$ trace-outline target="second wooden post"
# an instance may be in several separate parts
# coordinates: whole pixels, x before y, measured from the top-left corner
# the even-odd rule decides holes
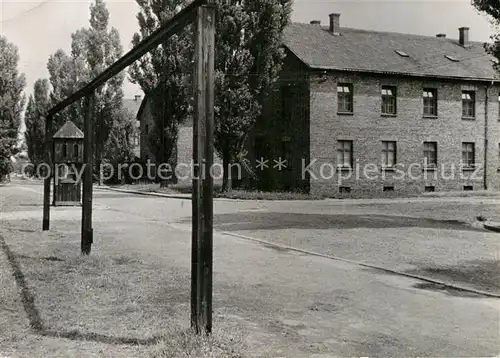
[[[94,142],[93,137],[93,131],[92,122],[94,98],[93,94],[92,94],[85,97],[84,108],[84,147],[83,182],[82,215],[81,238],[81,253],[84,255],[89,255],[91,251],[91,246],[93,242],[92,215],[93,169],[93,146]]]

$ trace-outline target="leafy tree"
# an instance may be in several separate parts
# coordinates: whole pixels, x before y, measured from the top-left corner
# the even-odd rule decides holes
[[[60,49],[50,56],[47,64],[47,68],[49,73],[49,79],[52,89],[49,97],[52,106],[62,101],[76,91],[82,86],[86,79],[82,69],[77,67],[74,60],[62,50]],[[52,135],[68,120],[73,121],[78,127],[82,128],[83,124],[83,119],[82,102],[80,101],[72,104],[60,112],[53,118]]]
[[[122,173],[118,173],[119,168],[119,164],[126,163],[131,163],[135,158],[133,140],[136,133],[135,122],[135,117],[125,109],[122,109],[117,113],[115,115],[117,119],[111,128],[105,145],[104,160],[108,163],[112,165],[114,174],[110,181],[117,182],[119,178],[123,182],[126,178]]]
[[[45,131],[45,122],[42,116],[44,116],[50,105],[49,92],[50,94],[49,81],[46,79],[38,79],[34,85],[33,95],[30,95],[25,115],[25,123],[26,127],[25,136],[25,141],[27,146],[28,156],[31,162],[35,167],[44,161],[45,153],[44,149]]]
[[[491,23],[498,28],[500,25],[500,2],[492,0],[473,0],[472,3],[475,8],[480,11],[488,15]],[[485,44],[485,48],[488,53],[494,56],[498,59],[500,59],[500,32],[495,32],[491,37],[493,43],[489,44]],[[498,72],[500,69],[499,64],[493,65]]]
[[[72,40],[71,47],[71,54],[67,55],[64,51],[60,50],[50,57],[48,65],[52,87],[51,99],[54,104],[62,100],[92,80],[123,55],[123,50],[118,31],[114,28],[109,29],[109,12],[103,0],[96,0],[90,7],[90,27],[80,29],[71,35]],[[115,148],[106,148],[107,143],[111,145],[115,141],[108,141],[109,136],[115,125],[119,128],[123,128],[123,123],[118,123],[126,118],[121,113],[123,105],[123,92],[122,87],[125,76],[123,72],[109,80],[95,91],[93,117],[93,125],[95,150],[94,154],[96,169],[100,166],[104,153],[116,153]],[[57,128],[66,120],[72,120],[82,129],[84,115],[82,106],[83,102],[79,101],[64,110],[60,119],[56,119]]]
[[[25,103],[25,98],[23,91],[26,84],[24,74],[19,74],[18,69],[19,56],[17,47],[8,41],[4,36],[0,36],[0,181],[7,177],[12,169],[11,156],[16,154],[18,149],[17,145],[21,114]]]
[[[244,149],[248,136],[261,113],[263,100],[278,77],[284,55],[282,47],[282,32],[289,23],[292,9],[292,0],[270,0],[234,1],[228,4],[221,0],[218,4],[218,18],[216,29],[216,102],[215,118],[216,122],[215,145],[223,160],[223,165],[225,169],[229,168],[231,164],[239,161],[252,176],[253,170],[245,163]],[[229,190],[231,185],[228,176],[229,172],[225,170],[223,178],[223,190]]]
[[[191,29],[185,29],[179,34],[172,37],[134,63],[130,68],[129,75],[132,82],[139,85],[151,102],[153,127],[148,138],[149,147],[154,154],[158,165],[166,161],[175,166],[175,151],[177,140],[179,124],[185,121],[189,112],[189,104],[187,100],[192,95],[188,74],[192,71],[191,60],[192,46]],[[173,16],[183,7],[187,4],[187,0],[135,0],[140,8],[137,17],[141,33],[135,33],[131,43],[135,46]],[[166,186],[166,181],[162,181],[162,186]]]
[[[216,26],[215,93],[215,147],[222,159],[224,168],[223,191],[230,188],[228,168],[235,162],[245,163],[242,159],[247,138],[260,114],[263,100],[278,76],[284,54],[282,48],[281,34],[290,21],[292,0],[274,0],[234,1],[216,0],[217,16]],[[153,115],[155,126],[164,129],[164,135],[172,141],[176,136],[176,125],[188,115],[188,104],[186,99],[191,97],[192,89],[185,76],[192,73],[192,31],[188,29],[153,51],[131,68],[130,74],[135,83],[140,84],[145,93],[149,93],[158,88],[159,94],[157,98],[167,103],[151,103],[158,115]],[[134,36],[134,45],[152,32],[164,21],[172,16],[181,7],[187,5],[183,0],[136,0],[141,9],[137,17],[142,33]],[[157,130],[152,133],[152,147],[161,149],[161,141],[153,139],[161,133]],[[167,113],[165,122],[160,121],[163,113]],[[169,111],[168,104],[176,110]],[[169,148],[164,148],[165,153],[170,153]],[[158,109],[167,106],[167,111]]]

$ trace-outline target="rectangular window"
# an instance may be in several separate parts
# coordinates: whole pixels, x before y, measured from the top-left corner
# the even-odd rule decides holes
[[[464,186],[464,191],[473,191],[473,186]]]
[[[462,165],[467,168],[473,168],[475,164],[475,143],[465,142],[463,143],[462,144]]]
[[[435,186],[426,186],[425,188],[425,192],[435,192]]]
[[[382,93],[382,107],[381,109],[383,114],[395,115],[397,113],[396,102],[396,87],[392,86],[382,86],[381,95]]]
[[[437,165],[437,142],[424,142],[424,166],[427,167],[436,167]]]
[[[383,141],[382,144],[382,167],[385,168],[391,168],[395,166],[396,164],[397,151],[396,142],[394,141]]]
[[[337,88],[337,92],[338,110],[339,113],[353,113],[353,86],[349,84],[339,84]]]
[[[499,142],[498,149],[498,168],[500,171],[500,144]]]
[[[337,167],[342,168],[352,168],[353,160],[352,151],[353,153],[353,143],[354,142],[350,141],[340,140],[342,141],[338,141],[337,152]]]
[[[462,114],[463,118],[475,118],[475,92],[473,91],[463,91],[462,94]]]
[[[498,119],[500,122],[500,94],[499,92],[498,99]]]
[[[351,192],[351,188],[350,187],[346,187],[343,186],[339,187],[339,193],[349,193]]]
[[[393,192],[394,190],[394,186],[384,186],[383,188],[383,192]]]
[[[66,159],[67,155],[67,143],[63,143],[62,148],[62,158]]]
[[[424,116],[437,116],[437,90],[435,89],[424,89],[423,92],[423,112]]]

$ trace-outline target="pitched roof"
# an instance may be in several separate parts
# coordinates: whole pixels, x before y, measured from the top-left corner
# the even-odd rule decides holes
[[[53,138],[84,138],[84,134],[72,121],[68,121],[54,134]]]
[[[489,80],[498,79],[496,72],[493,68],[492,56],[486,53],[482,42],[469,42],[470,46],[466,47],[461,46],[456,39],[434,37],[388,32],[381,32],[347,28],[339,28],[340,35],[331,34],[328,28],[312,24],[293,23],[287,27],[284,33],[284,45],[296,56],[309,67],[313,69],[402,74],[415,76],[478,79],[484,79]],[[396,51],[402,51],[408,55],[407,57],[399,55]],[[446,55],[450,56],[458,61],[449,60]]]
[[[128,111],[135,117],[133,118],[137,118],[137,115],[142,102],[141,97],[138,96],[137,98],[133,99],[123,99],[123,107]]]

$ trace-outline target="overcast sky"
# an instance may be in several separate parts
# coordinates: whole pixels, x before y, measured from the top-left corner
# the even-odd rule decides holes
[[[470,27],[470,41],[488,41],[493,30],[486,17],[478,13],[470,4],[470,0],[458,0],[454,1],[438,0],[428,1],[424,0],[414,1],[403,0],[387,1],[374,0],[362,1],[352,0],[348,1],[328,0],[295,0],[293,21],[306,22],[313,20],[321,20],[323,24],[328,24],[328,13],[341,13],[341,26],[385,31],[392,31],[433,36],[439,33],[445,33],[450,38],[458,38],[458,28],[464,26]],[[33,84],[37,78],[48,78],[46,66],[49,55],[61,48],[69,52],[70,46],[70,34],[82,27],[88,27],[89,7],[91,0],[38,0],[0,0],[0,32],[18,46],[20,54],[20,71],[27,75],[27,94],[31,93]],[[129,51],[132,36],[138,27],[136,17],[138,8],[134,0],[107,0],[111,25],[119,30],[125,51]],[[138,93],[140,89],[127,82],[124,87],[126,97],[131,98]]]

